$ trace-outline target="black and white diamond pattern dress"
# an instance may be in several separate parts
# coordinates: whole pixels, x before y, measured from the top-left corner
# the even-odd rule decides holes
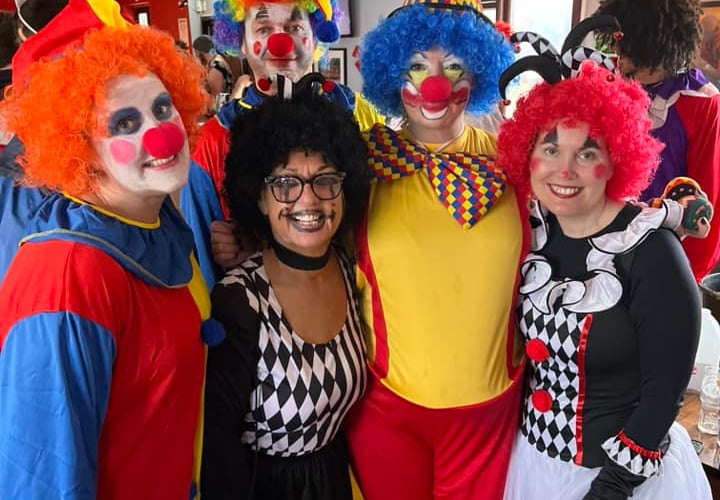
[[[248,488],[254,488],[253,498],[350,499],[347,452],[341,427],[347,411],[361,397],[366,385],[365,346],[353,283],[353,265],[340,249],[335,249],[343,273],[347,298],[347,317],[342,330],[326,344],[312,344],[304,341],[293,331],[284,314],[265,272],[261,253],[254,254],[240,266],[228,272],[213,292],[213,316],[223,323],[227,333],[226,342],[209,352],[202,485],[204,498],[248,498]]]
[[[516,439],[505,494],[506,500],[582,499],[592,488],[593,498],[626,498],[632,492],[632,499],[711,499],[705,476],[685,430],[673,421],[690,375],[699,333],[699,301],[697,288],[677,238],[671,231],[661,228],[666,215],[664,209],[653,211],[626,205],[609,226],[591,237],[578,239],[564,236],[555,218],[534,202],[532,209],[532,250],[522,264],[518,306],[519,328],[525,340],[529,367],[521,428]]]

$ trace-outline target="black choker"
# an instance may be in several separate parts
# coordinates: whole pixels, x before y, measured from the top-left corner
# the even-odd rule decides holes
[[[300,254],[283,246],[272,238],[271,245],[279,261],[285,265],[292,268],[305,271],[310,271],[319,270],[326,266],[331,254],[331,246],[329,245],[326,251],[322,256],[316,257],[311,257]]]

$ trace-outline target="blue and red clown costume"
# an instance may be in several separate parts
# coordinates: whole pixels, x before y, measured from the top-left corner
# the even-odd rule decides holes
[[[459,136],[444,144],[422,143],[406,129],[396,132],[378,124],[369,131],[370,167],[375,173],[366,220],[356,236],[358,283],[364,317],[367,322],[370,378],[368,390],[348,423],[351,454],[355,476],[366,499],[470,498],[501,499],[514,435],[518,424],[522,373],[522,354],[513,316],[519,265],[528,246],[527,211],[504,172],[494,167],[495,137],[465,125]],[[513,58],[510,44],[481,13],[479,1],[407,2],[366,35],[361,46],[360,67],[364,83],[363,94],[382,112],[396,117],[405,114],[403,93],[413,76],[410,62],[415,53],[440,48],[459,59],[469,85],[458,85],[449,72],[414,81],[420,95],[449,99],[450,89],[466,100],[466,109],[480,114],[499,101],[497,79]]]
[[[25,228],[19,249],[0,288],[0,417],[6,428],[0,435],[0,498],[56,498],[83,499],[136,498],[171,499],[194,497],[193,476],[199,476],[199,457],[194,457],[199,426],[205,361],[204,342],[217,342],[223,335],[216,323],[204,322],[209,316],[209,297],[193,252],[193,235],[170,197],[166,198],[154,223],[135,222],[81,199],[98,188],[102,160],[91,144],[99,129],[97,112],[105,103],[102,89],[117,76],[155,74],[175,101],[181,122],[191,138],[208,97],[199,89],[201,69],[175,51],[172,38],[153,30],[130,25],[121,18],[116,2],[74,0],[25,47],[12,95],[3,102],[2,112],[25,149],[19,160],[26,188],[43,188],[47,194]],[[167,135],[162,125],[149,129],[156,139],[143,141],[147,150],[173,150],[188,146],[183,132]],[[49,118],[41,96],[53,101],[53,116]]]

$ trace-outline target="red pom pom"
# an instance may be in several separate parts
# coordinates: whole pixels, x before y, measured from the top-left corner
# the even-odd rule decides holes
[[[268,50],[273,56],[278,57],[286,56],[292,53],[294,47],[294,43],[292,37],[285,33],[275,33],[268,38],[267,46]]]
[[[258,80],[256,84],[259,89],[264,92],[268,91],[269,90],[271,86],[271,81],[266,78],[262,78]]]
[[[550,410],[552,406],[552,398],[548,392],[544,390],[536,390],[531,396],[531,401],[534,407],[537,411],[542,413],[546,412]]]
[[[498,21],[494,24],[496,31],[503,35],[506,41],[509,41],[512,34],[512,30],[511,26],[507,23],[502,21]]]
[[[613,38],[617,41],[621,40],[624,36],[624,33],[621,31],[617,31],[613,33]]]
[[[531,339],[526,345],[525,350],[528,357],[532,360],[538,363],[545,361],[549,356],[549,352],[546,346],[541,340],[537,339]]]
[[[334,82],[330,80],[326,80],[322,85],[322,89],[324,93],[329,93],[333,91],[335,87],[335,83]]]

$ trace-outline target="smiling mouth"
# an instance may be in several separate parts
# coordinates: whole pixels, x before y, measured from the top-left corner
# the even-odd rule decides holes
[[[430,120],[435,120],[443,118],[448,112],[449,109],[444,103],[439,105],[433,105],[423,104],[420,108],[421,113],[424,118]]]
[[[579,187],[563,186],[552,184],[548,184],[550,191],[555,195],[561,198],[571,198],[577,195],[577,194],[583,189]]]
[[[165,158],[158,158],[147,161],[143,163],[143,168],[150,168],[158,170],[161,170],[172,167],[174,165],[174,161],[177,159],[177,155],[173,155]]]
[[[321,212],[314,212],[302,212],[287,214],[286,216],[295,229],[302,232],[314,232],[323,228],[328,220],[334,220],[334,214],[327,215]]]

